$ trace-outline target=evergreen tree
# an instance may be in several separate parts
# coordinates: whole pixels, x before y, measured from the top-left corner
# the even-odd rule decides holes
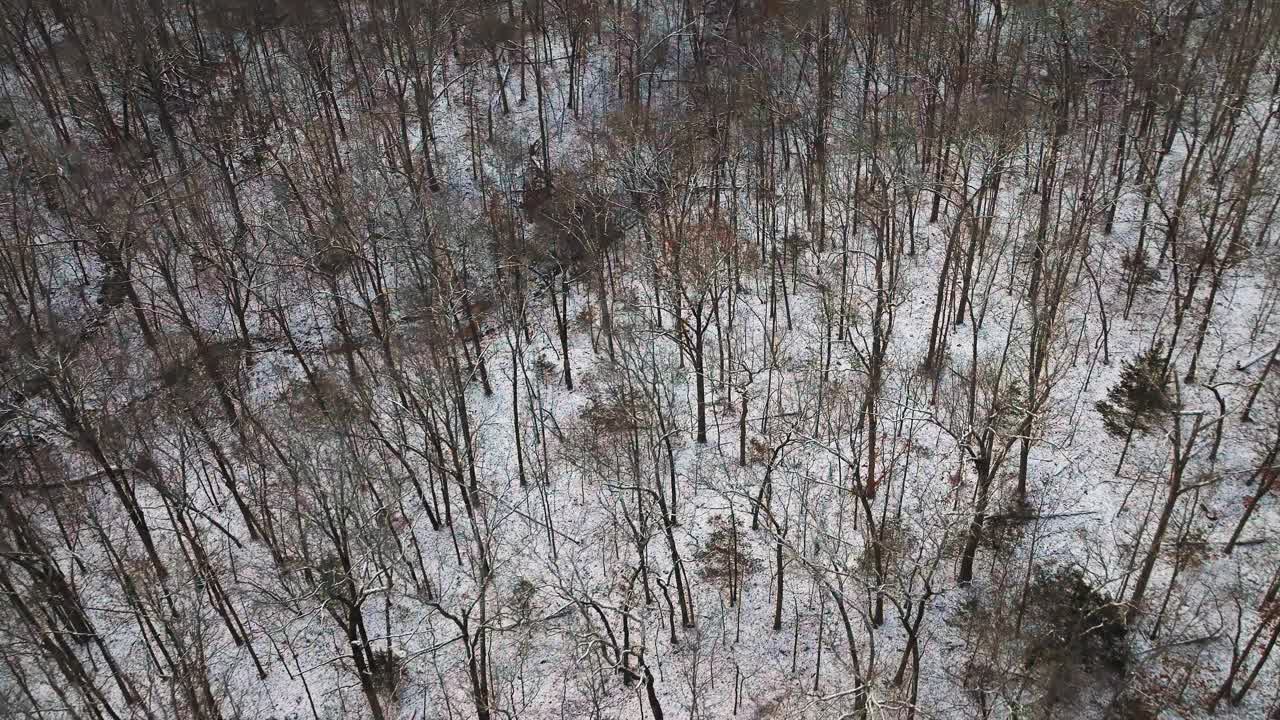
[[[1104,424],[1109,433],[1118,437],[1130,437],[1134,431],[1148,432],[1155,423],[1171,411],[1175,404],[1167,391],[1169,379],[1165,357],[1165,347],[1162,340],[1131,361],[1124,361],[1120,382],[1108,390],[1106,399],[1098,401],[1095,406],[1103,418]]]

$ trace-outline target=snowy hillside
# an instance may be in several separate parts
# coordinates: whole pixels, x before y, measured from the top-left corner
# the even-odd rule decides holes
[[[1280,193],[1280,4],[1242,0],[1119,0],[1103,3],[799,0],[412,2],[16,0],[0,9],[0,717],[99,720],[719,718],[1280,718]]]

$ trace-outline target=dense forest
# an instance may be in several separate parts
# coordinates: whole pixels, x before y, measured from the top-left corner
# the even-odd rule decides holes
[[[0,0],[0,717],[48,720],[521,720],[592,718],[1091,718],[1280,718],[1280,2],[1257,0]]]

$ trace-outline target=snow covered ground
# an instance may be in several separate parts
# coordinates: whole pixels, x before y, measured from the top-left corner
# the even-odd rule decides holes
[[[1181,410],[1130,441],[1108,432],[1095,406],[1121,378],[1122,366],[1171,333],[1179,291],[1166,258],[1126,311],[1127,276],[1120,259],[1137,245],[1143,197],[1126,187],[1111,235],[1101,232],[1099,202],[1070,260],[1030,439],[1025,502],[1015,502],[1021,414],[1034,322],[1027,294],[1040,196],[1026,170],[1041,163],[1037,137],[1009,155],[989,241],[975,264],[970,317],[944,320],[940,362],[925,370],[943,269],[961,209],[949,198],[937,222],[927,222],[932,194],[901,173],[892,183],[901,238],[896,279],[877,292],[875,227],[847,192],[858,152],[852,142],[831,152],[826,243],[806,243],[762,264],[759,243],[808,232],[800,172],[781,173],[769,199],[744,168],[723,201],[740,247],[710,271],[716,318],[707,333],[707,442],[695,442],[697,378],[678,333],[690,310],[654,284],[657,244],[638,220],[610,252],[604,290],[587,261],[576,266],[566,312],[573,390],[564,381],[553,290],[528,264],[529,294],[506,298],[485,252],[493,188],[526,182],[540,123],[533,99],[515,103],[515,77],[506,78],[513,111],[492,117],[500,144],[483,144],[487,189],[473,178],[462,79],[435,107],[435,157],[443,191],[423,198],[422,224],[492,303],[481,316],[479,345],[492,394],[484,392],[469,339],[441,338],[412,317],[422,312],[461,315],[459,295],[418,302],[408,258],[428,254],[416,240],[367,241],[355,254],[387,271],[396,367],[387,365],[375,340],[362,350],[364,392],[334,391],[328,415],[317,411],[309,373],[349,378],[342,351],[291,353],[277,340],[242,366],[237,399],[252,422],[221,423],[212,390],[181,394],[154,381],[157,366],[123,307],[113,314],[96,348],[66,360],[83,408],[123,417],[112,458],[150,458],[135,489],[170,575],[156,578],[112,489],[100,482],[49,495],[29,510],[103,641],[80,647],[95,686],[119,717],[165,718],[205,702],[182,700],[162,647],[206,681],[221,718],[369,718],[343,618],[355,588],[370,646],[395,653],[404,672],[382,697],[387,718],[640,718],[818,718],[1107,717],[1121,695],[1164,718],[1204,717],[1240,645],[1266,620],[1258,603],[1275,579],[1280,512],[1273,493],[1261,498],[1235,552],[1224,554],[1280,421],[1275,376],[1260,391],[1249,423],[1240,417],[1277,341],[1275,237],[1255,220],[1253,250],[1223,274],[1193,382],[1185,379],[1206,292],[1195,295],[1172,353]],[[279,339],[281,318],[310,348],[342,345],[334,308],[344,304],[362,329],[373,301],[350,275],[329,286],[270,238],[310,237],[278,171],[269,170],[242,191],[263,260],[250,332]],[[1073,567],[1123,614],[1169,486],[1174,446],[1195,430],[1182,485],[1144,600],[1122,639],[1123,671],[1053,633],[1067,588],[1055,571]],[[566,174],[596,161],[606,117],[618,108],[609,60],[592,60],[578,114],[566,110],[564,64],[545,69],[552,165]],[[69,717],[81,701],[47,660],[14,606],[5,608],[0,686],[20,716]],[[100,472],[97,459],[64,430],[52,400],[33,400],[13,427],[51,435],[50,476],[80,478]],[[1001,449],[972,583],[957,578],[979,482],[973,451],[988,434]],[[228,604],[238,608],[245,642],[235,642],[177,524],[174,507],[185,507]],[[1280,660],[1272,658],[1240,705],[1219,704],[1218,717],[1271,718],[1280,699]],[[877,299],[892,309],[873,439],[863,432]],[[218,473],[227,471],[274,520],[283,556],[254,540]],[[181,267],[195,324],[224,339],[235,334],[225,303]],[[156,316],[179,314],[165,298],[160,250],[140,250],[136,280]],[[352,197],[392,198],[393,183],[372,172],[353,183]],[[343,151],[355,174],[377,158],[354,128]],[[1183,142],[1164,161],[1159,188],[1172,194],[1188,150]],[[309,150],[277,138],[276,169],[307,166]],[[465,398],[457,398],[442,345],[461,358]],[[107,656],[130,678],[140,702],[125,704]],[[434,527],[427,508],[450,507],[451,527]],[[543,241],[527,213],[514,212],[520,233]],[[1063,189],[1059,212],[1072,219],[1079,193]],[[329,543],[347,544],[351,562],[338,568]],[[454,444],[440,453],[422,416]],[[1153,260],[1164,232],[1149,228],[1145,241]],[[980,189],[975,176],[951,192],[966,198]],[[919,209],[908,228],[904,200],[912,192]],[[868,479],[869,442],[877,447],[879,469]],[[1268,111],[1262,87],[1254,115]]]

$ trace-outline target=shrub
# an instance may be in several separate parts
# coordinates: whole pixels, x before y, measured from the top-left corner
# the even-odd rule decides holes
[[[584,420],[594,431],[609,432],[620,432],[633,430],[639,426],[647,415],[650,409],[646,398],[638,392],[631,392],[621,387],[610,387],[604,392],[604,397],[596,399],[582,414]]]
[[[701,574],[706,578],[714,580],[724,580],[735,574],[740,578],[755,571],[759,563],[750,555],[750,534],[743,530],[741,522],[736,519],[732,521],[723,516],[715,516],[711,521],[712,531],[707,543],[696,556],[701,565]],[[734,528],[731,522],[735,523],[739,526]]]
[[[1117,697],[1107,711],[1106,720],[1159,720],[1159,709],[1155,705],[1152,700],[1137,693],[1127,691]]]

